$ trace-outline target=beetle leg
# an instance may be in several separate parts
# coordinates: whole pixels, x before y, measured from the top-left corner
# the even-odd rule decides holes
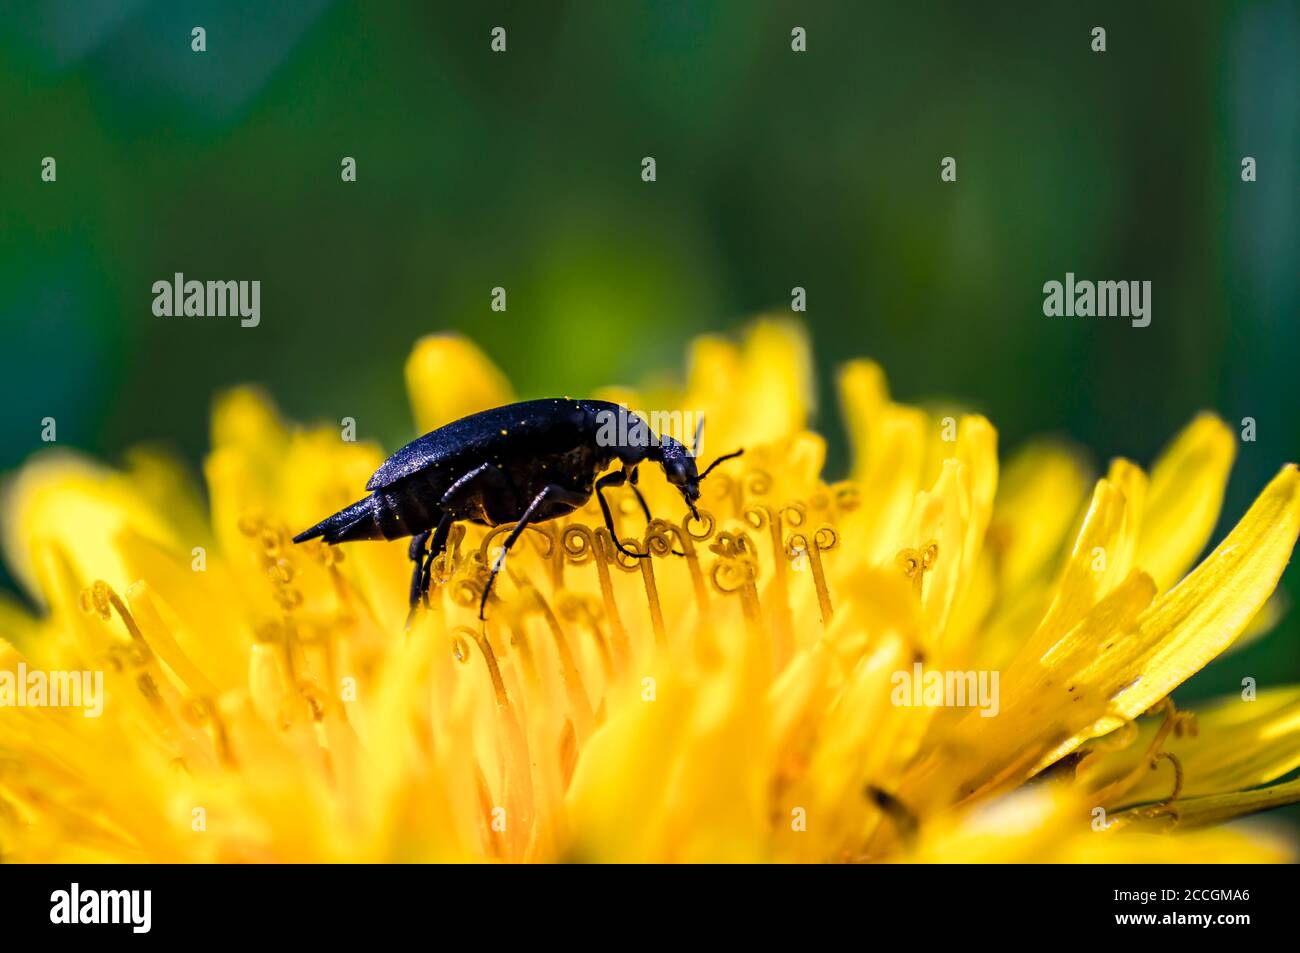
[[[408,552],[409,557],[414,564],[410,586],[409,601],[411,611],[413,612],[420,595],[421,578],[423,569],[422,565],[425,545],[431,533],[427,530],[412,537]]]
[[[649,553],[639,553],[626,547],[621,541],[614,523],[611,510],[602,491],[607,487],[616,487],[624,485],[627,479],[626,473],[620,469],[612,472],[597,480],[595,487],[596,494],[604,519],[607,528],[617,549],[624,554],[636,558],[648,558]]]
[[[628,479],[628,483],[643,511],[647,524],[652,520],[652,516],[649,507],[637,485],[637,470],[633,467]]]
[[[409,629],[414,619],[417,607],[421,602],[427,609],[432,563],[445,548],[453,520],[449,514],[444,513],[434,531],[427,530],[412,537],[409,549],[409,555],[414,564],[409,593],[409,609],[405,627]],[[432,535],[432,542],[426,552],[425,545]]]
[[[607,527],[617,546],[623,554],[639,558],[646,558],[650,553],[641,554],[628,549],[620,542],[613,524],[611,512],[600,490],[605,486],[618,486],[624,484],[622,479],[609,479],[612,477],[621,478],[626,475],[624,471],[616,471],[598,481],[596,485],[598,499],[602,509]],[[637,486],[637,472],[635,467],[626,481],[635,495],[643,511],[647,524],[651,522],[653,518],[647,503]],[[686,553],[673,549],[672,554],[684,557]]]
[[[628,483],[640,504],[648,525],[653,519],[650,510],[641,492],[635,484],[635,471],[633,471],[633,479]],[[685,556],[684,552],[674,549],[671,551],[674,555],[681,556]]]
[[[485,621],[485,608],[495,580],[499,572],[503,568],[506,556],[513,545],[528,525],[539,507],[548,498],[566,500],[577,506],[587,501],[586,494],[577,493],[560,486],[552,484],[545,487],[533,498],[507,537],[492,567],[481,598],[479,618]]]
[[[431,580],[432,562],[445,551],[453,520],[451,514],[445,512],[434,530],[428,553],[424,560],[420,578],[419,593],[425,607],[428,608],[428,596]]]

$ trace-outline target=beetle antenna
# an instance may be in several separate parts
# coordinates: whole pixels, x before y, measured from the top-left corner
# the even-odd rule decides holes
[[[720,457],[713,461],[705,471],[698,476],[698,481],[703,481],[716,466],[725,461],[738,457],[744,453],[743,448]]]
[[[692,453],[692,457],[698,457],[700,449],[702,435],[705,419],[704,415],[700,414],[693,441]]]

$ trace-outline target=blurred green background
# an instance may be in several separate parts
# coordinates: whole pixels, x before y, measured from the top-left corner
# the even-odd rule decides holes
[[[1229,526],[1283,461],[1300,458],[1298,227],[1300,8],[1293,2],[1016,3],[570,2],[473,3],[55,2],[0,6],[0,384],[4,390],[0,470],[11,470],[39,445],[40,418],[56,417],[60,440],[114,460],[134,441],[167,441],[197,465],[205,449],[211,393],[237,381],[263,382],[291,418],[357,420],[360,434],[394,448],[412,437],[400,368],[415,337],[459,328],[481,343],[526,396],[581,392],[679,364],[692,334],[735,329],[758,310],[788,309],[791,287],[804,286],[821,378],[819,426],[833,439],[832,468],[844,466],[843,437],[829,384],[835,362],[860,353],[879,359],[901,398],[956,397],[992,417],[1006,449],[1043,430],[1066,434],[1104,459],[1122,453],[1145,463],[1200,408],[1258,420],[1258,442],[1243,444],[1223,512]],[[1041,285],[1070,271],[1082,278],[1152,280],[1153,324],[1144,330],[1117,319],[1044,318]],[[155,318],[150,285],[179,271],[200,279],[261,279],[262,325],[243,330],[235,319]],[[1243,672],[1266,683],[1300,678],[1300,613],[1277,634],[1197,679],[1196,694],[1235,690]],[[940,183],[939,160],[957,157],[958,183]],[[340,157],[357,157],[358,182],[340,182]],[[489,30],[507,27],[508,53],[490,52]],[[39,181],[44,155],[58,158],[57,184]],[[1239,180],[1243,155],[1258,159],[1258,182]],[[490,288],[507,288],[509,311],[490,311]],[[808,52],[790,52],[791,27],[807,29]],[[191,27],[207,29],[207,53],[190,52]],[[657,158],[658,182],[641,182],[640,159]],[[1107,52],[1090,51],[1090,29],[1107,28]]]

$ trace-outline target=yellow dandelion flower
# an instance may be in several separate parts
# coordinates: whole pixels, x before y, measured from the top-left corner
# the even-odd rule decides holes
[[[406,630],[407,544],[291,545],[292,534],[354,500],[385,454],[326,429],[287,427],[263,395],[240,389],[217,400],[205,473],[208,507],[166,456],[141,450],[115,471],[71,453],[38,454],[9,482],[3,503],[5,558],[40,609],[0,602],[0,856],[19,861],[532,861],[1287,860],[1292,847],[1278,835],[1222,821],[1300,799],[1300,782],[1277,780],[1300,765],[1300,686],[1265,686],[1256,701],[1220,700],[1195,713],[1176,709],[1169,693],[1277,610],[1269,600],[1300,531],[1300,471],[1284,466],[1221,544],[1203,559],[1234,454],[1234,435],[1214,416],[1197,417],[1149,471],[1118,459],[1096,483],[1070,449],[1036,442],[1000,466],[994,428],[980,415],[939,416],[892,401],[877,365],[851,361],[837,380],[854,456],[847,481],[825,482],[825,440],[809,428],[813,390],[809,347],[799,326],[766,319],[737,343],[713,336],[694,343],[682,387],[605,392],[627,404],[704,412],[712,447],[747,451],[704,483],[697,520],[663,479],[640,480],[655,518],[648,524],[627,489],[615,492],[618,535],[653,558],[623,556],[594,506],[528,529],[507,562],[482,625],[477,610],[492,553],[508,529],[457,525],[434,569],[430,605]],[[440,335],[418,342],[405,372],[421,430],[512,400],[507,379],[466,339]]]

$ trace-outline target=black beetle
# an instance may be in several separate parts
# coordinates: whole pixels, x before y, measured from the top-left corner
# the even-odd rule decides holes
[[[700,483],[720,462],[740,455],[741,449],[716,459],[703,473],[697,472],[694,452],[672,437],[655,435],[641,418],[617,403],[563,398],[526,401],[487,410],[455,421],[414,440],[387,459],[365,485],[373,493],[294,537],[295,544],[319,537],[329,544],[411,536],[410,557],[414,563],[410,591],[411,612],[429,590],[433,560],[445,549],[452,523],[463,520],[490,526],[515,523],[493,565],[479,605],[481,620],[494,581],[508,552],[528,524],[558,518],[585,505],[595,490],[607,527],[619,550],[632,557],[647,558],[620,542],[603,489],[631,484],[648,522],[650,511],[636,486],[638,465],[647,459],[661,464],[667,480],[677,487],[695,517]],[[599,476],[615,460],[621,468]],[[694,451],[698,450],[700,429],[696,430]]]

